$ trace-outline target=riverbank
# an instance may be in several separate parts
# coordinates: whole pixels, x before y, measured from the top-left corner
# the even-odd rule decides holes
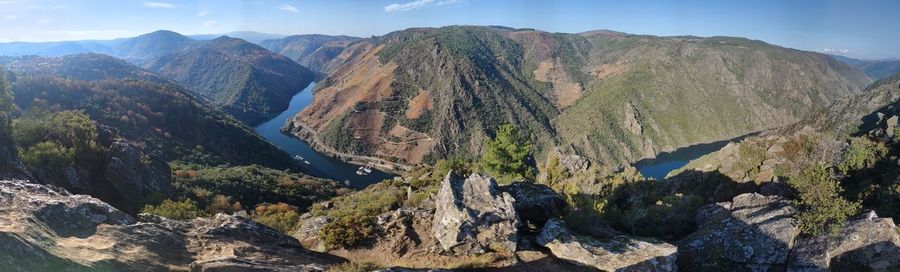
[[[314,130],[295,118],[291,118],[281,130],[285,133],[300,140],[307,142],[309,146],[317,152],[324,155],[349,163],[362,166],[372,164],[374,168],[380,171],[396,175],[400,175],[404,172],[413,169],[412,165],[403,164],[389,161],[381,158],[352,154],[341,152],[323,143],[319,140],[318,133]]]

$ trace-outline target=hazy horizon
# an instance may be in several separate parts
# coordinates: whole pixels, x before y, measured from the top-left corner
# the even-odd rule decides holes
[[[785,47],[866,59],[900,58],[900,17],[892,15],[892,11],[900,10],[900,1],[758,1],[751,3],[736,2],[670,1],[630,1],[626,3],[599,1],[577,1],[555,2],[531,1],[439,0],[319,1],[286,0],[282,1],[166,1],[120,1],[98,0],[74,1],[46,0],[0,0],[0,22],[7,26],[0,30],[0,42],[40,42],[86,40],[105,40],[136,36],[158,30],[169,30],[188,35],[217,34],[239,31],[249,31],[284,35],[317,34],[365,37],[383,35],[390,32],[415,27],[437,27],[451,25],[497,25],[518,28],[532,28],[545,31],[572,33],[604,29],[634,34],[665,36],[729,36],[749,38]]]

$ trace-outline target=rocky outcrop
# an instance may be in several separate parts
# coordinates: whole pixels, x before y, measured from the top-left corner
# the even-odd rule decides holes
[[[173,195],[173,189],[171,183],[171,169],[165,161],[151,156],[142,151],[136,144],[118,139],[109,146],[107,157],[108,163],[105,174],[107,179],[123,199],[136,200],[141,200],[151,196],[162,197]]]
[[[560,218],[566,214],[568,210],[567,202],[561,196],[548,186],[541,184],[530,182],[520,181],[504,187],[501,189],[508,193],[516,200],[514,206],[522,221],[531,227],[537,229],[541,228],[547,220],[555,218]]]
[[[832,237],[805,237],[797,241],[792,250],[788,266],[790,271],[852,271],[900,271],[900,235],[896,226],[891,218],[879,218],[873,211],[869,211],[845,223],[840,233]]]
[[[19,181],[0,181],[0,250],[0,267],[14,267],[13,271],[246,271],[323,271],[330,264],[341,262],[339,258],[307,251],[294,239],[244,217],[219,214],[212,218],[177,221],[156,217],[150,222],[138,222],[130,216],[95,198],[84,195],[71,195],[64,190],[55,187]]]
[[[845,271],[895,271],[900,268],[900,236],[891,218],[879,218],[872,212],[857,219],[846,222],[840,234],[833,237],[813,237],[801,236],[792,217],[797,211],[789,201],[779,196],[765,196],[758,194],[743,194],[734,197],[732,201],[709,205],[698,211],[697,220],[700,224],[699,230],[680,241],[679,267],[693,271],[769,271],[774,270],[805,271],[826,271],[830,270]]]
[[[539,244],[550,249],[554,256],[572,262],[593,267],[605,271],[675,271],[676,247],[667,243],[646,241],[624,236],[617,236],[610,239],[600,240],[588,236],[576,234],[570,231],[560,219],[551,219],[544,226],[537,238]]]
[[[518,215],[514,207],[514,198],[509,194],[501,191],[493,178],[477,174],[473,174],[467,178],[457,176],[451,171],[443,181],[441,188],[435,199],[436,210],[433,217],[432,230],[433,236],[437,239],[444,250],[456,254],[467,255],[484,253],[489,250],[511,253],[516,251],[517,235],[517,230],[519,223]]]

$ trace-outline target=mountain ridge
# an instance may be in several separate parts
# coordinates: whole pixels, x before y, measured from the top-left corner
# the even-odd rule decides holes
[[[823,106],[835,98],[861,91],[870,79],[852,67],[821,54],[774,46],[756,40],[728,37],[660,37],[604,31],[570,34],[506,28],[471,26],[451,26],[439,28],[411,28],[356,42],[349,46],[328,65],[334,67],[330,76],[317,85],[315,101],[294,119],[318,131],[329,146],[350,153],[380,157],[413,164],[456,154],[479,154],[481,144],[499,124],[514,123],[531,135],[540,155],[553,146],[571,148],[605,164],[616,165],[687,145],[731,138],[762,129],[789,124],[811,110]],[[690,110],[675,110],[677,104],[693,109],[706,109],[696,115]],[[783,101],[791,101],[802,107],[789,109]],[[664,94],[673,99],[653,99]],[[705,118],[717,121],[703,124]]]

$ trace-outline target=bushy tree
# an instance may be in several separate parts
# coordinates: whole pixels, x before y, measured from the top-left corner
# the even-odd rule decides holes
[[[167,199],[161,202],[160,204],[155,206],[151,205],[145,205],[141,212],[178,220],[185,220],[205,216],[202,210],[199,209],[194,202],[188,199],[185,199],[181,201],[174,201]]]
[[[255,221],[268,226],[285,233],[290,233],[296,226],[300,219],[300,213],[296,207],[283,203],[279,203],[275,204],[263,204],[256,207],[251,215],[251,219]]]
[[[0,137],[7,138],[2,140],[7,140],[11,132],[10,124],[11,118],[11,113],[13,109],[13,94],[6,82],[5,72],[2,66],[0,66]]]
[[[319,236],[329,248],[351,248],[359,245],[369,237],[374,232],[374,216],[346,216],[337,218],[323,226],[319,233]]]
[[[511,125],[507,124],[499,127],[495,137],[486,143],[486,149],[479,162],[481,169],[493,176],[501,183],[510,183],[517,179],[533,179],[533,174],[532,169],[527,164],[526,160],[530,154],[531,144],[529,140],[523,135],[521,135],[518,129]]]
[[[838,166],[839,171],[846,174],[851,171],[867,168],[872,168],[876,162],[885,156],[888,152],[887,146],[879,142],[872,141],[864,137],[855,137],[850,140],[850,144],[841,162]]]
[[[795,217],[798,228],[804,233],[814,236],[825,234],[835,235],[839,230],[842,224],[849,216],[857,212],[860,204],[849,201],[841,196],[842,189],[838,180],[832,177],[830,170],[824,164],[818,163],[802,169],[800,174],[790,177],[788,183],[795,192],[799,198],[796,203],[801,209],[800,213]]]

